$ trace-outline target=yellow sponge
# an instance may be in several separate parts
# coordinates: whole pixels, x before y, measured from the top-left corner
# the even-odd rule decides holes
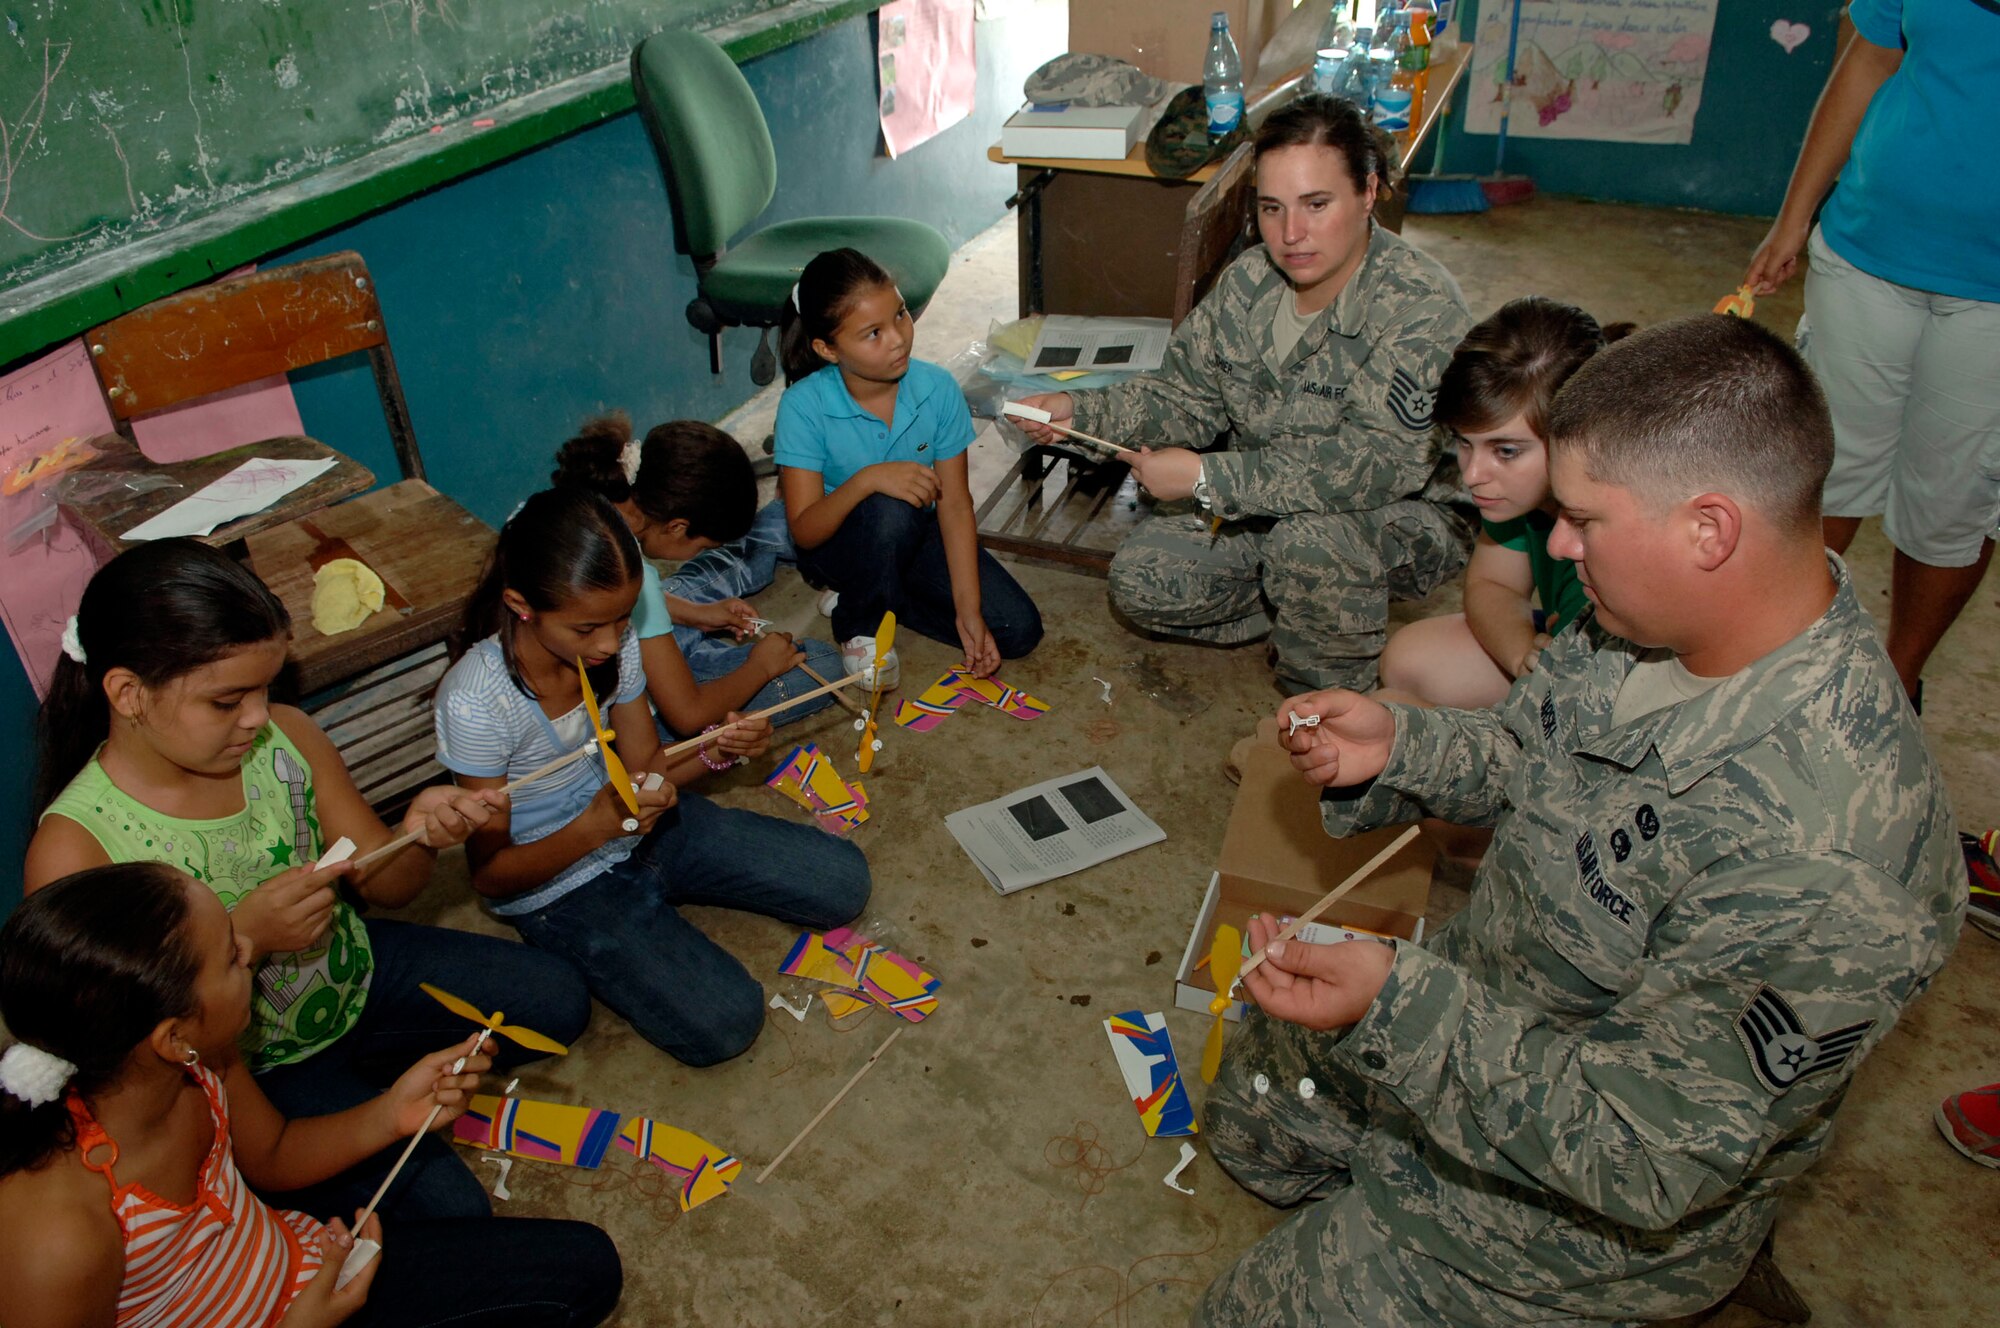
[[[385,604],[385,587],[379,576],[363,563],[351,558],[336,558],[316,570],[312,608],[314,627],[321,635],[330,636],[357,628]]]

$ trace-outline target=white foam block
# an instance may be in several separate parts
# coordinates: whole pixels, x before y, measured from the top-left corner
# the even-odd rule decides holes
[[[642,791],[656,791],[664,784],[664,776],[658,772],[649,772],[641,786]]]
[[[342,836],[325,852],[315,865],[315,869],[323,869],[341,864],[353,856],[357,846],[350,838]]]
[[[356,1238],[350,1248],[336,1278],[336,1290],[342,1289],[365,1269],[379,1254],[382,1248],[379,1242],[365,1238]]]
[[[1044,424],[1052,423],[1052,416],[1050,412],[1018,402],[1008,401],[1003,404],[1002,413],[1008,415]]]

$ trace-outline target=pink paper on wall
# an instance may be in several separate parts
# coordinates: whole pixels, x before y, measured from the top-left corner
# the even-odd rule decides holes
[[[0,617],[37,695],[44,694],[58,655],[60,633],[96,566],[95,553],[71,524],[60,520],[18,542],[7,536],[47,505],[36,485],[0,500]],[[0,380],[0,480],[68,441],[110,433],[114,427],[82,340],[77,338]],[[138,424],[135,431],[145,453],[155,461],[169,462],[204,456],[235,446],[304,432],[289,386],[281,376],[168,411]]]
[[[974,104],[976,79],[974,0],[895,0],[878,11],[878,87],[882,132],[889,157],[895,158],[969,116]]]

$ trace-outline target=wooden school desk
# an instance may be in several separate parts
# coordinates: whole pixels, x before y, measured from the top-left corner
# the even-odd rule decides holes
[[[368,468],[320,442],[306,437],[275,438],[186,461],[159,463],[146,458],[132,442],[118,435],[108,435],[92,440],[101,455],[74,473],[79,482],[69,487],[81,490],[88,478],[120,473],[172,481],[171,485],[137,491],[122,487],[61,499],[61,507],[106,560],[132,546],[124,537],[126,532],[175,505],[248,460],[259,457],[290,460],[334,460],[334,466],[266,508],[224,524],[200,539],[212,546],[227,549],[252,536],[372,488],[375,476]]]

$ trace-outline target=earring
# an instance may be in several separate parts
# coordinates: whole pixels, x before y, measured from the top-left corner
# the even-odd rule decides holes
[[[199,1062],[199,1052],[194,1046],[188,1046],[183,1049],[182,1063],[186,1066],[192,1067]]]
[[[529,620],[530,614],[526,612],[522,612],[518,614],[519,620],[524,622]]]

